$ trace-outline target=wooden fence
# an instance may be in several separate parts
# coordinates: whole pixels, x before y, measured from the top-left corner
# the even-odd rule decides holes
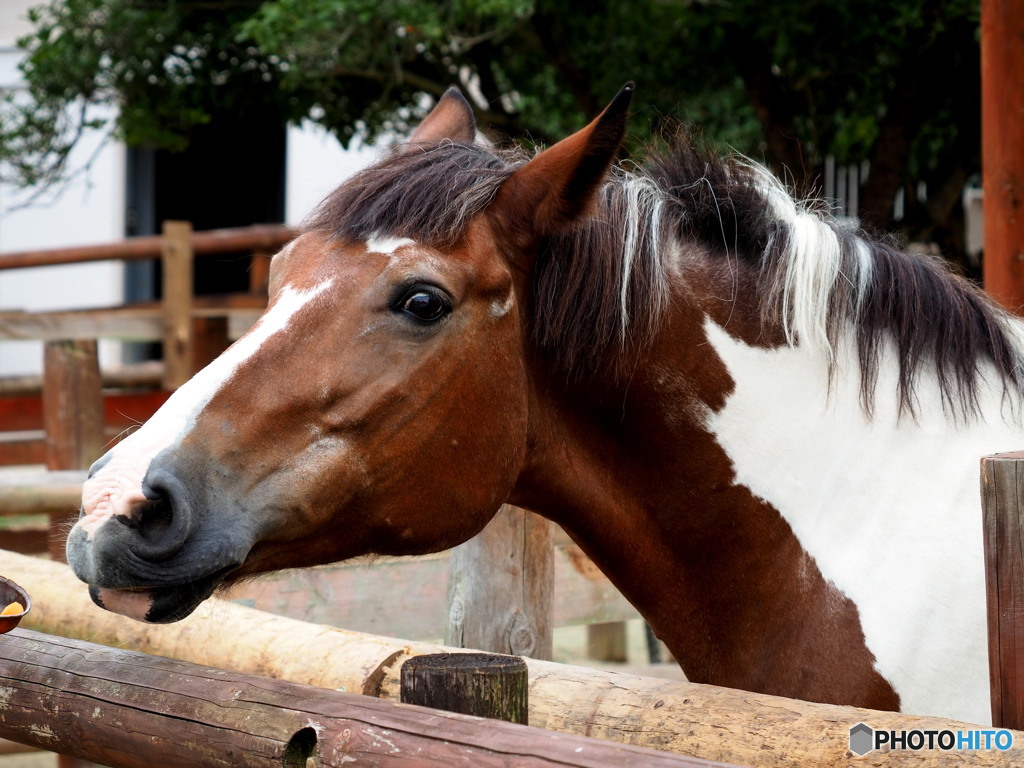
[[[813,703],[680,681],[644,677],[613,671],[528,659],[528,722],[532,726],[729,763],[772,768],[843,766],[955,766],[964,764],[966,752],[933,750],[880,752],[862,759],[848,749],[850,728],[861,721],[881,730],[969,731],[970,725],[934,718]],[[9,574],[35,596],[34,606],[22,626],[55,635],[87,638],[96,642],[244,673],[271,677],[396,701],[400,696],[402,670],[408,658],[458,650],[433,644],[360,633],[293,620],[217,599],[207,600],[191,617],[172,625],[147,625],[96,610],[67,567],[35,558],[0,552],[0,572]],[[1008,766],[1022,764],[1024,733],[1013,732],[1014,750],[970,753],[971,766]],[[0,665],[0,676],[10,674]]]
[[[46,266],[110,259],[160,259],[165,287],[163,302],[98,310],[36,313],[0,311],[0,338],[37,338],[46,343],[43,379],[0,382],[0,464],[45,464],[48,473],[0,475],[0,515],[48,515],[49,524],[21,524],[0,535],[0,545],[20,552],[39,552],[47,545],[53,557],[63,557],[60,535],[79,504],[73,476],[55,473],[85,469],[117,435],[148,418],[173,390],[250,326],[265,306],[270,254],[295,234],[285,226],[193,233],[186,223],[168,222],[163,237],[138,238],[111,245],[37,252],[0,254],[0,269]],[[236,597],[294,617],[418,638],[444,637],[450,644],[551,658],[553,624],[584,624],[607,646],[606,659],[622,655],[623,621],[639,615],[576,547],[546,521],[510,507],[474,542],[440,557],[378,562],[370,572],[365,565],[342,566],[289,575],[238,590]],[[253,251],[250,286],[247,294],[197,298],[190,293],[193,258],[240,251]],[[99,371],[94,340],[101,338],[164,340],[165,361],[124,370]],[[401,610],[380,610],[389,602],[377,600],[384,589],[411,595]],[[507,550],[510,541],[523,542],[517,558],[493,557],[493,549]],[[505,570],[478,567],[499,560],[509,563]],[[521,579],[522,567],[532,570],[534,578]]]
[[[0,456],[21,463],[44,463],[48,470],[31,477],[10,475],[0,478],[0,513],[48,515],[50,531],[61,530],[76,508],[82,469],[97,456],[111,434],[147,417],[173,389],[255,320],[265,303],[266,254],[292,235],[283,228],[192,234],[186,225],[172,225],[163,238],[143,238],[114,249],[87,248],[56,255],[49,253],[0,255],[0,269],[110,258],[161,258],[169,291],[160,305],[58,313],[0,313],[0,338],[40,338],[47,342],[41,397],[29,393],[35,382],[8,382],[8,401],[0,400],[0,414],[7,437],[0,445],[22,445]],[[381,561],[370,575],[365,565],[341,565],[289,574],[234,594],[234,598],[302,619],[406,636],[435,637],[443,629],[449,644],[542,657],[550,656],[551,628],[555,623],[612,621],[636,615],[579,550],[558,535],[549,523],[510,507],[480,536],[452,553],[409,561]],[[1005,530],[1002,525],[1020,526],[1021,516],[1000,515],[988,527],[991,635],[993,639],[993,694],[997,725],[1022,728],[1024,663],[1021,539],[1020,527]],[[266,249],[256,256],[252,291],[242,296],[200,300],[191,296],[191,259],[196,255],[244,248]],[[105,337],[162,339],[168,355],[163,364],[121,377],[133,390],[113,391],[116,376],[98,370],[95,339]],[[494,547],[507,550],[509,540],[527,542],[508,572],[478,566],[495,561]],[[1020,496],[1016,485],[998,482],[985,488],[988,511]],[[417,593],[411,586],[438,583],[446,572],[448,589]],[[404,593],[412,599],[390,613],[380,610]],[[50,551],[59,558],[63,546],[51,534]],[[474,624],[465,617],[484,617]]]
[[[116,768],[191,768],[195,766],[234,768],[265,768],[355,765],[405,768],[461,764],[492,768],[514,765],[524,768],[609,768],[627,765],[672,768],[712,768],[712,762],[633,746],[386,701],[360,695],[237,673],[221,669],[17,629],[0,643],[0,668],[5,674],[0,712],[0,735]]]

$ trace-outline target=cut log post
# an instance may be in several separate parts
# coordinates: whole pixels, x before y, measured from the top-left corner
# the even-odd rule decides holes
[[[76,470],[85,469],[102,454],[104,442],[103,433],[104,416],[96,340],[53,340],[44,345],[43,427],[46,433],[47,465],[50,470]]]
[[[3,695],[0,699],[0,736],[117,768],[192,768],[197,767],[266,768],[348,765],[411,768],[444,765],[472,765],[481,768],[505,768],[511,764],[525,768],[618,768],[623,765],[710,768],[711,762],[583,737],[557,734],[521,725],[483,719],[264,678],[18,629],[0,642],[0,675],[3,679]]]
[[[482,653],[443,653],[421,655],[409,659],[402,665],[400,697],[402,702],[459,713],[523,724],[528,722],[528,672],[526,663],[519,657]]]
[[[192,340],[193,255],[192,244],[192,228],[190,222],[166,221],[163,225],[163,240],[162,255],[164,344],[163,353],[165,366],[164,370],[163,389],[174,391],[188,380],[193,374]]]
[[[50,470],[86,470],[102,453],[104,445],[104,416],[96,340],[65,340],[47,342],[44,347],[43,421],[46,438],[47,465]],[[50,513],[50,555],[56,559],[64,559],[64,543],[68,520],[74,518],[75,512]]]
[[[449,621],[445,636],[447,645],[540,659],[551,659],[553,647],[553,602],[554,558],[551,522],[524,510],[506,504],[479,535],[452,550],[448,587]]]
[[[1024,452],[995,455],[982,459],[982,479],[984,546],[985,551],[990,674],[993,723],[997,726],[1020,729],[1024,728]]]
[[[878,752],[859,759],[849,749],[850,728],[861,722],[882,730],[967,730],[973,726],[944,719],[821,704],[690,683],[651,678],[527,659],[530,678],[529,725],[743,765],[756,765],[763,768],[884,766],[888,768],[925,768],[963,765],[965,752],[935,750]],[[399,669],[406,659],[427,653],[452,652],[458,649],[357,633],[293,620],[213,599],[206,601],[191,617],[172,625],[146,625],[103,611],[92,604],[85,588],[64,565],[0,551],[0,572],[25,588],[33,598],[33,609],[21,622],[24,627],[213,666],[396,700],[399,695]],[[971,768],[1024,764],[1024,732],[1014,731],[1012,749],[970,752]]]

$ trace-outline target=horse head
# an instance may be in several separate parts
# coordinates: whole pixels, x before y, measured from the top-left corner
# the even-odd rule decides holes
[[[619,148],[625,128],[631,84],[587,127],[527,161],[496,167],[435,162],[442,153],[480,154],[471,106],[455,91],[448,92],[404,145],[339,188],[314,215],[308,228],[272,260],[269,305],[261,319],[225,353],[181,387],[147,423],[96,461],[84,486],[80,518],[68,536],[67,559],[99,605],[146,621],[165,622],[183,618],[223,583],[268,570],[332,562],[369,553],[412,554],[445,549],[477,534],[506,499],[523,465],[529,442],[528,328],[524,321],[533,264],[543,240],[585,211]],[[471,190],[464,210],[436,213],[454,185]]]

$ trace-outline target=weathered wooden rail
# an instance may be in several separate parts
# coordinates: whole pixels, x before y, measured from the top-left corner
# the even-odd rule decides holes
[[[34,339],[56,344],[68,339],[91,341],[101,338],[164,342],[165,360],[121,371],[104,371],[99,376],[104,385],[122,389],[103,393],[103,444],[151,415],[168,394],[245,331],[256,320],[266,304],[266,286],[270,256],[294,235],[294,231],[282,225],[193,233],[186,223],[168,222],[164,236],[136,238],[110,244],[77,248],[0,254],[0,270],[69,264],[103,260],[161,260],[166,292],[162,301],[99,309],[50,312],[0,311],[0,339]],[[43,380],[38,377],[21,377],[0,381],[0,465],[49,464],[42,400]],[[226,296],[192,296],[193,259],[231,252],[252,253],[249,293]]]
[[[196,765],[231,768],[267,768],[321,766],[431,766],[464,764],[488,768],[519,766],[523,768],[618,768],[623,765],[675,768],[711,768],[716,763],[574,735],[560,734],[540,729],[265,678],[19,629],[0,642],[0,736],[116,768],[192,768]]]
[[[1014,748],[1007,752],[880,751],[859,759],[849,751],[849,729],[861,721],[879,729],[962,730],[973,726],[940,719],[812,703],[716,687],[527,659],[529,674],[529,725],[550,730],[594,737],[735,764],[780,768],[798,766],[947,766],[1012,766],[1024,762],[1024,733],[1014,731]],[[227,669],[395,700],[399,699],[401,666],[407,658],[457,649],[313,625],[214,599],[201,606],[194,615],[175,625],[146,625],[96,610],[66,566],[9,553],[0,553],[0,572],[8,574],[34,595],[34,606],[22,626],[57,635],[87,637],[96,642]]]
[[[591,671],[531,660],[531,722],[549,728],[598,735],[731,762],[764,765],[842,765],[852,760],[847,741],[851,724],[861,720],[881,729],[967,728],[962,724],[776,699],[747,693]],[[132,645],[186,658],[201,648],[215,666],[240,667],[252,662],[260,673],[391,697],[401,660],[438,647],[345,633],[216,602],[202,608],[195,619],[173,628],[149,628],[95,611],[87,602],[70,609],[61,596],[85,602],[85,589],[50,575],[32,588],[46,594],[31,615],[48,631],[72,635],[80,632],[115,645]],[[549,525],[512,509],[497,526],[535,526],[536,534],[511,537],[535,541],[519,558],[539,578],[487,620],[485,629],[469,642],[451,607],[488,606],[489,597],[523,585],[515,568],[481,589],[470,579],[470,589],[458,588],[447,596],[448,612],[439,593],[431,598],[429,635],[438,636],[443,625],[463,643],[491,650],[543,653],[551,625],[567,621],[564,613],[548,619],[543,614],[583,603],[563,585],[563,602],[552,599],[552,585],[576,583],[617,594],[578,551],[565,541],[552,548]],[[1020,728],[1024,723],[1024,600],[1019,599],[1024,572],[1022,496],[1024,470],[1015,467],[1007,474],[993,463],[986,477],[998,478],[985,491],[993,671],[993,708],[997,725]],[[100,391],[103,377],[97,370],[82,377],[71,362],[85,345],[54,340],[46,348],[67,352],[56,356],[58,375],[44,377],[56,412],[73,413],[71,418],[48,416],[45,399],[36,410],[14,407],[0,411],[1,422],[31,433],[56,422],[67,426],[46,445],[45,462],[53,469],[87,465],[89,418],[111,429],[111,414],[141,422],[166,394],[166,384],[198,361],[196,352],[178,354],[177,374],[168,379],[168,365],[160,369],[163,391],[147,392],[150,402],[96,398],[86,390]],[[380,578],[360,566],[335,566],[281,577],[235,596],[291,615],[353,626],[352,616],[314,614],[313,605],[346,605],[345,596],[361,596],[364,605],[388,603],[386,593],[365,587]],[[128,308],[114,324],[145,319],[148,337],[188,350],[197,319],[219,317],[213,337],[227,341],[225,313],[252,323],[262,304],[250,295],[228,306],[199,307],[189,296],[175,311],[160,307]],[[51,473],[42,482],[0,483],[0,512],[44,513],[60,519],[77,508],[79,475]],[[384,582],[383,590],[393,595],[405,589],[400,584],[439,582],[447,569],[450,583],[460,585],[459,574],[474,574],[476,561],[489,562],[488,549],[510,540],[506,529],[472,543],[449,560],[446,556],[385,564],[409,575]],[[30,331],[55,340],[73,329],[91,337],[105,335],[112,328],[103,311],[55,314],[46,320],[0,315],[0,337]],[[955,752],[885,753],[886,765],[958,764],[962,756]],[[1015,749],[971,754],[972,765],[1019,763],[1024,735],[1015,733]],[[184,230],[160,241],[166,265],[195,245]],[[31,582],[25,566],[4,558],[0,572]],[[488,637],[518,637],[519,647],[490,648]],[[326,666],[333,679],[304,679],[323,674],[327,657],[346,671]],[[101,258],[96,250],[82,249],[87,258]],[[222,637],[225,623],[232,627],[231,639]],[[215,354],[217,343],[205,345],[206,354]],[[414,622],[423,627],[423,619],[410,610]],[[53,384],[64,376],[72,385]]]
[[[129,238],[116,243],[67,248],[0,253],[0,270],[6,269],[61,265],[111,260],[138,261],[159,258],[165,247],[165,236],[160,235]],[[282,225],[254,225],[250,227],[197,232],[192,235],[192,249],[196,255],[207,255],[238,252],[272,254],[295,235],[295,230]]]

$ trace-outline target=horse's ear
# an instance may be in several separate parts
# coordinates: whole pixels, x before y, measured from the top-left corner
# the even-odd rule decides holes
[[[625,134],[629,106],[635,85],[631,82],[624,86],[605,109],[586,127],[543,151],[510,176],[501,187],[488,212],[515,238],[525,243],[532,243],[541,238],[555,233],[581,214],[592,201],[619,149]]]
[[[445,139],[461,143],[473,143],[476,137],[476,123],[472,107],[457,88],[451,87],[442,96],[433,109],[416,129],[408,141],[412,143],[436,143]]]

